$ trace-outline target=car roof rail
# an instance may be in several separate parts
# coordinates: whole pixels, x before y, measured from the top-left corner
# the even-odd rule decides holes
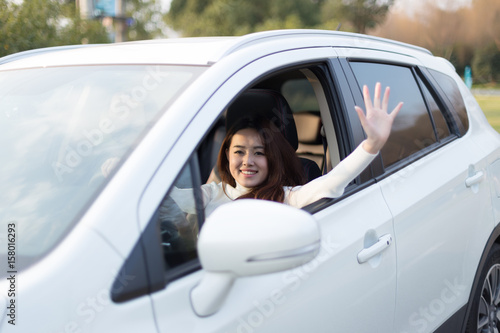
[[[42,54],[74,49],[78,48],[94,46],[97,44],[82,44],[80,45],[72,45],[58,46],[42,48],[35,49],[24,51],[19,52],[9,55],[0,58],[0,65],[27,58],[38,55]]]
[[[239,37],[235,41],[235,43],[222,54],[221,58],[233,53],[241,49],[250,44],[266,39],[270,39],[275,37],[292,36],[329,36],[349,39],[353,39],[377,42],[400,47],[432,55],[432,52],[425,48],[397,41],[374,36],[348,32],[324,30],[306,29],[285,29],[281,30],[275,30],[252,33]]]

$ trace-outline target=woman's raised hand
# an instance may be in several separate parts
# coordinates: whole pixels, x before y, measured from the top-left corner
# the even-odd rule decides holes
[[[386,87],[383,99],[381,102],[381,84],[377,83],[375,86],[374,99],[372,103],[368,87],[365,84],[363,88],[363,93],[366,110],[366,116],[363,109],[357,106],[355,108],[357,112],[364,130],[368,138],[363,143],[363,148],[369,153],[374,154],[378,153],[384,145],[389,137],[394,119],[402,107],[403,103],[401,102],[395,107],[391,113],[387,113],[390,91],[390,87]]]

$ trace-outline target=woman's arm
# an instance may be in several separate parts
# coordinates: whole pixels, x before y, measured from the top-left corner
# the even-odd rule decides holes
[[[295,207],[301,208],[313,202],[325,197],[330,198],[338,197],[342,195],[346,186],[364,170],[378,154],[369,154],[363,147],[366,141],[363,141],[355,150],[344,159],[333,169],[327,174],[315,179],[308,183],[302,186],[298,186],[291,188],[285,198],[285,203]]]
[[[394,119],[400,110],[403,103],[399,103],[391,113],[387,112],[390,91],[389,87],[386,88],[382,102],[380,99],[381,89],[380,83],[377,83],[375,87],[374,100],[372,104],[369,91],[366,85],[363,88],[363,92],[366,110],[366,116],[361,108],[356,106],[356,110],[367,137],[355,150],[333,169],[327,174],[310,182],[303,186],[298,186],[291,189],[285,199],[285,203],[289,204],[296,207],[302,207],[315,201],[325,197],[337,197],[343,194],[345,187],[365,169],[375,157],[386,142],[390,134]]]
[[[186,213],[195,214],[196,212],[196,204],[195,200],[194,191],[192,188],[179,188],[175,186],[170,190],[169,196],[175,203],[180,209]],[[214,183],[209,184],[204,184],[200,186],[202,196],[203,206],[204,207],[213,199],[214,193],[218,193],[214,189],[218,186]],[[167,207],[162,207],[164,211]]]

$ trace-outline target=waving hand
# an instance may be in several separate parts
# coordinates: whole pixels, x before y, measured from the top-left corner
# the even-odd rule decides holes
[[[355,108],[357,112],[364,130],[367,135],[367,139],[363,142],[363,147],[368,153],[377,154],[386,142],[390,134],[393,122],[403,104],[401,101],[389,114],[387,111],[389,101],[390,87],[386,87],[382,102],[381,99],[381,84],[377,83],[375,86],[374,99],[372,104],[369,90],[366,84],[363,88],[363,93],[366,111],[366,116],[362,108],[356,106]]]

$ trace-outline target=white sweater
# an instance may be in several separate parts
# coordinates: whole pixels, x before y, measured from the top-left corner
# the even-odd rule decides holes
[[[284,188],[285,196],[284,203],[298,208],[303,207],[322,198],[334,198],[342,195],[346,186],[366,168],[376,156],[365,151],[361,143],[355,150],[328,173],[311,181],[304,185]],[[231,202],[250,190],[236,183],[236,188],[226,184],[226,192],[223,191],[221,183],[213,183],[201,185],[205,210],[205,215],[209,216],[216,208],[225,203]],[[194,198],[190,189],[184,189],[174,188],[170,195],[180,208],[187,213],[195,213]]]

